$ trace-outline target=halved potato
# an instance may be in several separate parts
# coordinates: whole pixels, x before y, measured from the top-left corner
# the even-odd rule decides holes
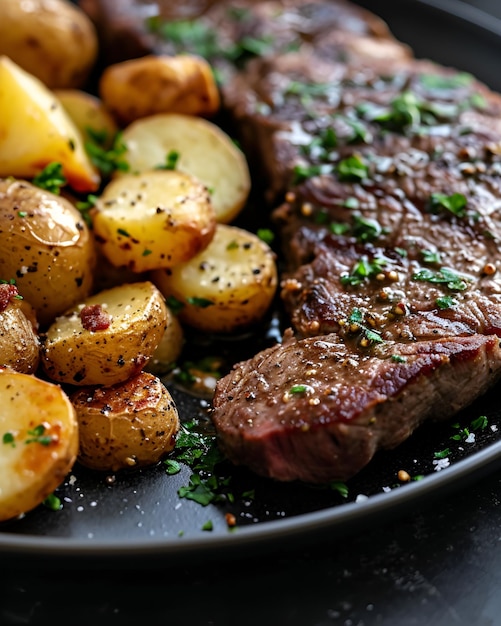
[[[113,180],[106,186],[92,214],[93,230],[101,251],[114,266],[127,268],[138,273],[153,269],[171,267],[190,258],[207,246],[213,235],[216,224],[215,215],[208,192],[203,184],[188,174],[170,170],[146,171],[140,174],[128,174]]]
[[[54,318],[92,292],[96,253],[94,239],[81,214],[69,200],[39,188],[26,181],[0,178],[0,279],[8,281],[14,278],[19,292],[35,309],[38,322],[44,329]]]
[[[100,184],[100,175],[91,162],[84,148],[80,132],[55,96],[41,81],[25,71],[6,56],[0,56],[0,63],[0,162],[0,176],[10,176],[31,179],[37,175],[49,164],[55,162],[61,163],[64,175],[72,188],[79,192],[95,192]]]
[[[36,372],[40,359],[40,343],[37,331],[33,321],[25,311],[25,302],[20,297],[17,289],[14,284],[0,283],[0,366],[8,366],[19,372],[30,374]]]
[[[250,177],[247,162],[243,154],[227,134],[213,123],[201,117],[171,113],[153,115],[137,120],[124,129],[122,138],[127,148],[124,158],[129,162],[131,172],[140,172],[151,169],[166,163],[166,157],[173,152],[179,155],[176,165],[177,170],[191,174],[204,183],[210,190],[217,221],[223,223],[229,223],[235,218],[246,203],[250,189]]]
[[[58,89],[53,92],[58,99],[66,112],[72,120],[80,132],[85,142],[94,140],[93,134],[103,135],[104,140],[101,144],[106,148],[110,148],[118,131],[118,127],[115,120],[110,112],[99,98],[79,89]],[[88,133],[90,128],[93,133]]]
[[[122,383],[105,387],[85,387],[76,391],[69,396],[76,411],[79,423],[80,443],[78,460],[81,464],[94,470],[113,471],[151,465],[159,462],[174,448],[176,435],[179,429],[179,419],[176,406],[168,390],[157,377],[149,373],[142,372]]]
[[[8,520],[34,509],[61,484],[75,462],[79,443],[76,413],[69,399],[60,386],[39,379],[31,375],[13,371],[8,368],[0,368],[0,439],[0,520]]]
[[[208,62],[201,57],[188,54],[176,55],[148,55],[110,65],[103,71],[99,83],[99,95],[121,125],[126,125],[140,118],[159,113],[172,112],[190,115],[211,116],[218,111],[220,104],[219,91],[211,68]]]
[[[162,338],[151,359],[145,367],[145,370],[158,376],[164,375],[171,371],[175,365],[182,352],[185,340],[184,330],[176,315],[167,306],[168,316],[167,327]]]
[[[151,279],[166,297],[174,297],[182,306],[179,314],[180,321],[203,331],[218,333],[227,333],[245,329],[261,320],[271,305],[277,288],[277,271],[275,254],[269,246],[252,233],[230,225],[218,224],[214,238],[206,249],[187,262],[179,265],[167,271],[163,270],[152,272]]]
[[[123,381],[140,372],[151,358],[165,331],[167,320],[167,313],[164,298],[152,282],[145,281],[136,283],[126,284],[102,291],[86,299],[55,320],[43,337],[41,363],[49,378],[58,382],[76,385],[112,385]]]

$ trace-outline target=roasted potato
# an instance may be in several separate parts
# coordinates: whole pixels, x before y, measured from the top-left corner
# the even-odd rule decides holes
[[[179,428],[179,420],[176,406],[168,390],[157,377],[149,373],[142,372],[122,383],[104,387],[85,387],[72,393],[70,399],[76,411],[79,425],[79,446],[78,461],[83,465],[92,469],[112,472],[156,464],[174,448],[176,435]]]
[[[234,226],[218,224],[214,238],[206,249],[187,262],[168,270],[159,270],[151,273],[151,278],[166,298],[173,297],[183,306],[178,315],[181,322],[203,331],[218,333],[227,333],[244,330],[261,320],[271,305],[277,288],[277,270],[274,253],[269,246],[252,233]]]
[[[68,397],[60,386],[8,368],[0,368],[0,401],[2,408],[0,415],[0,520],[9,520],[35,508],[60,485],[74,464],[77,456],[79,442],[76,412]]]
[[[184,330],[176,315],[167,306],[168,316],[167,327],[161,340],[151,359],[145,367],[145,370],[158,376],[164,375],[172,370],[182,352],[185,340]]]
[[[26,312],[26,304],[20,296],[16,286],[9,283],[0,283],[0,366],[8,366],[16,371],[29,374],[36,372],[40,359],[40,343],[35,321],[30,316],[31,311]]]
[[[96,256],[94,240],[80,213],[67,199],[39,188],[26,181],[11,179],[0,179],[0,279],[7,281],[14,279],[19,292],[34,308],[41,327],[47,326],[55,317],[90,294],[92,290]]]
[[[126,267],[135,272],[144,272],[152,269],[170,267],[187,260],[206,247],[214,234],[216,219],[208,191],[202,183],[186,173],[170,170],[158,170],[134,174],[128,174],[113,180],[106,186],[96,205],[92,218],[94,234],[100,250],[111,263],[118,267]]]
[[[137,120],[124,129],[122,138],[127,148],[124,158],[129,162],[131,172],[140,172],[164,165],[171,154],[178,156],[175,166],[178,171],[186,172],[196,177],[209,188],[218,223],[229,223],[236,217],[246,203],[250,189],[250,176],[246,159],[243,154],[227,134],[213,123],[201,117],[170,113],[154,115]]]
[[[0,56],[0,176],[11,176],[33,180],[48,164],[55,162],[60,163],[68,185],[78,192],[92,192],[97,190],[100,184],[100,174],[91,162],[85,150],[81,134],[54,94],[39,80],[21,68],[6,56]]]
[[[189,115],[212,116],[218,111],[220,104],[219,91],[211,68],[207,61],[200,57],[187,54],[177,56],[157,55],[149,55],[110,65],[103,71],[99,83],[99,95],[121,125],[125,126],[138,119],[159,113],[181,113]]]
[[[167,313],[164,298],[152,282],[144,281],[118,286],[92,295],[58,317],[42,336],[41,363],[48,377],[53,381],[75,385],[111,385],[122,382],[141,371],[151,358],[163,335],[167,324]]]
[[[96,136],[102,137],[100,144],[106,149],[110,148],[119,129],[115,120],[110,112],[99,98],[82,90],[76,89],[59,89],[52,91],[63,107],[66,112],[78,129],[84,141],[94,141]]]
[[[67,88],[82,87],[86,82],[97,60],[98,48],[97,34],[94,25],[85,13],[75,4],[65,0],[2,0],[1,6],[0,35],[0,55],[6,55],[25,70],[35,76],[50,88]]]

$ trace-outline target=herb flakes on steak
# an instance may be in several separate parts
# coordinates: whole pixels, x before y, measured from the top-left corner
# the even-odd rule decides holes
[[[224,102],[271,205],[278,205],[271,215],[281,241],[284,265],[280,296],[291,323],[281,344],[238,364],[216,386],[212,416],[222,450],[236,464],[245,464],[257,473],[282,481],[298,480],[315,483],[349,479],[362,469],[379,449],[391,449],[405,440],[424,420],[449,418],[485,392],[501,376],[501,252],[501,98],[468,74],[430,62],[406,57],[370,58],[359,55],[342,62],[319,45],[300,52],[254,59],[223,88]]]

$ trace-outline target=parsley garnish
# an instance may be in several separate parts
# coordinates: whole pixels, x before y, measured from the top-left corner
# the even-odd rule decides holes
[[[433,212],[439,209],[448,211],[458,217],[465,217],[467,201],[465,195],[458,193],[454,193],[450,195],[439,193],[433,193],[431,196],[431,208]]]
[[[49,445],[52,441],[52,437],[49,435],[45,435],[46,427],[42,424],[41,424],[26,432],[30,436],[25,440],[24,444],[39,443],[45,446]]]
[[[365,314],[358,308],[354,308],[351,312],[348,318],[349,330],[352,333],[356,333],[361,334],[363,344],[369,345],[370,344],[383,342],[380,332],[373,329],[365,323]]]
[[[340,161],[337,165],[336,170],[340,180],[345,181],[360,181],[368,177],[369,169],[362,156],[355,154]]]
[[[381,273],[382,269],[386,264],[386,260],[379,257],[374,257],[370,262],[366,255],[363,255],[354,265],[350,274],[343,275],[340,279],[341,284],[345,286],[357,286]]]
[[[60,188],[64,186],[67,181],[63,173],[62,164],[57,162],[51,162],[41,172],[32,179],[32,183],[36,186],[58,195],[60,194]]]
[[[155,169],[171,170],[175,170],[180,156],[179,152],[174,150],[170,150],[166,156],[165,163],[158,165]]]
[[[438,284],[443,284],[452,291],[462,291],[466,290],[468,286],[466,278],[447,268],[444,267],[435,272],[429,269],[423,269],[412,275],[412,279],[414,280]]]
[[[205,298],[195,297],[189,297],[191,298],[187,298],[187,302],[192,305],[198,307],[202,308],[206,308],[215,304],[214,301]]]
[[[103,175],[107,176],[111,175],[114,171],[121,171],[125,172],[129,170],[129,166],[128,162],[124,160],[123,155],[127,152],[127,148],[122,139],[122,131],[119,131],[114,138],[110,149],[106,149],[104,143],[105,139],[105,135],[93,133],[92,137],[92,141],[85,142],[85,148],[91,161],[94,165]]]

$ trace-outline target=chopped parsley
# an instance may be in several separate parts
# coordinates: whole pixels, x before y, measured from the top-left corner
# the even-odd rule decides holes
[[[63,173],[62,163],[57,162],[51,162],[41,172],[32,179],[32,183],[36,186],[58,195],[60,194],[60,190],[67,182],[67,180]]]
[[[370,324],[366,322],[366,317],[360,308],[354,308],[347,319],[349,332],[357,334],[361,336],[361,344],[363,347],[367,347],[375,343],[382,343],[383,340],[379,331],[373,329]]]
[[[442,284],[452,291],[463,291],[467,289],[468,283],[466,278],[443,266],[439,271],[433,271],[429,269],[423,269],[412,275],[412,280],[427,282],[437,284]]]
[[[157,165],[155,169],[166,170],[175,170],[180,157],[180,153],[175,150],[171,150],[167,153],[164,164]]]
[[[462,193],[455,193],[448,195],[441,193],[433,193],[430,200],[431,204],[431,211],[437,212],[440,210],[449,212],[456,216],[461,218],[466,216],[467,199]]]
[[[85,141],[85,148],[93,165],[105,176],[109,176],[116,171],[129,171],[130,167],[128,163],[124,158],[124,155],[127,151],[127,147],[122,139],[122,131],[119,131],[115,136],[109,149],[105,147],[106,141],[106,135],[101,133],[97,134],[94,132],[91,136],[91,141]]]
[[[360,181],[365,179],[368,177],[369,169],[367,164],[364,160],[362,156],[355,154],[340,161],[337,165],[336,169],[339,179],[343,181]]]
[[[381,273],[386,264],[386,259],[379,257],[375,257],[371,260],[364,254],[354,265],[350,273],[341,276],[340,281],[343,286],[357,286],[374,277]]]

